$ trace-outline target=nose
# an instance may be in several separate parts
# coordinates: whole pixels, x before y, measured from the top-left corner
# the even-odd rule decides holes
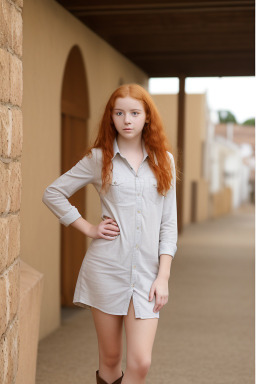
[[[125,119],[124,120],[126,124],[130,123],[130,118],[128,113],[126,114],[125,115]]]

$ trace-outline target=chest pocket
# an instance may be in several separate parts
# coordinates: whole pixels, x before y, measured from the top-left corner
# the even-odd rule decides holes
[[[112,181],[109,186],[109,189],[105,196],[105,197],[113,203],[120,206],[125,206],[133,204],[135,204],[135,200],[134,181],[130,178],[125,178],[119,176],[119,175],[117,176],[113,176]]]
[[[157,179],[152,177],[150,177],[147,181],[146,186],[147,184],[147,189],[148,199],[154,203],[155,204],[160,204],[163,200],[164,196],[160,194],[157,190]]]
[[[122,179],[113,176],[112,181],[113,182],[109,183],[109,188],[105,196],[107,199],[114,203],[119,203],[120,199],[121,199],[120,194],[120,187],[122,183]]]

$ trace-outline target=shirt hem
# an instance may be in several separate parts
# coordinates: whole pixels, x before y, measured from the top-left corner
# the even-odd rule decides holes
[[[126,316],[127,316],[128,311],[127,309],[126,313],[114,313],[103,309],[98,306],[91,304],[87,299],[86,303],[85,300],[81,301],[83,300],[74,299],[73,302],[74,305],[84,308],[84,309],[89,310],[93,307],[100,310],[105,313],[113,315]],[[147,319],[152,318],[159,318],[159,314],[155,316],[148,315],[144,314],[138,315],[135,314],[135,318]],[[131,297],[130,298],[131,300]],[[135,310],[136,312],[136,309]]]
[[[88,304],[88,300],[85,304],[85,302],[80,300],[78,301],[79,300],[75,300],[74,299],[73,304],[84,308],[89,310],[92,306],[93,307],[100,310],[105,313],[113,315],[127,315],[124,313],[115,313],[108,311],[107,311],[103,309],[98,306],[92,304]]]

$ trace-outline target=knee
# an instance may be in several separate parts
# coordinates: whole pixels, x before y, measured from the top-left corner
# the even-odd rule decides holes
[[[144,357],[146,356],[134,359],[133,360],[133,361],[128,364],[128,361],[127,364],[127,368],[134,372],[138,377],[145,378],[150,368],[151,364],[151,358],[149,357]]]
[[[100,358],[102,363],[106,366],[110,368],[115,368],[122,360],[122,354],[119,352],[110,351],[105,353],[100,353]]]

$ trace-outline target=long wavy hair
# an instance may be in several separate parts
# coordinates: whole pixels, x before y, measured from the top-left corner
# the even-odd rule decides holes
[[[144,139],[145,147],[148,153],[148,163],[157,180],[157,189],[159,193],[165,195],[171,185],[173,175],[170,158],[166,150],[173,154],[165,133],[162,120],[156,106],[149,93],[141,86],[132,82],[131,84],[124,84],[117,88],[111,95],[107,103],[102,117],[99,124],[98,134],[93,144],[82,154],[87,156],[91,155],[92,148],[102,148],[102,170],[101,174],[102,180],[102,190],[106,190],[111,182],[113,174],[112,175],[113,166],[112,162],[113,152],[113,142],[118,133],[115,127],[112,117],[112,112],[117,98],[123,98],[128,96],[138,100],[143,104],[146,115],[146,121],[142,131],[142,138]],[[176,177],[177,175],[177,166],[175,161]]]

